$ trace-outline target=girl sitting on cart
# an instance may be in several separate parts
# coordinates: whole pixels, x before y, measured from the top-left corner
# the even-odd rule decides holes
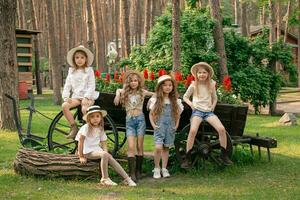
[[[62,97],[64,101],[62,105],[62,110],[67,120],[71,126],[71,129],[67,138],[70,139],[74,139],[78,131],[77,125],[70,110],[72,108],[81,105],[83,114],[85,114],[88,107],[94,104],[94,100],[98,99],[99,92],[95,91],[95,80],[93,68],[89,66],[91,66],[93,62],[94,56],[92,52],[88,49],[81,45],[70,50],[67,55],[67,61],[70,66],[63,90]]]
[[[154,130],[154,140],[155,144],[154,157],[154,161],[155,167],[153,171],[153,178],[157,179],[161,178],[161,174],[165,178],[170,176],[167,167],[169,155],[169,148],[174,145],[175,133],[178,127],[179,123],[180,115],[183,110],[183,106],[180,99],[178,99],[178,94],[176,88],[176,82],[170,75],[164,75],[158,78],[155,95],[149,100],[149,107],[150,111],[149,116],[151,124]],[[162,168],[160,168],[160,160],[162,160]]]
[[[154,94],[144,89],[144,79],[142,75],[138,71],[132,70],[128,70],[125,74],[123,78],[123,89],[118,89],[114,100],[114,104],[117,105],[121,102],[126,110],[126,135],[128,142],[128,150],[127,154],[128,158],[128,164],[129,174],[134,181],[141,178],[142,167],[143,157],[143,147],[144,137],[146,126],[145,117],[143,111],[143,104],[145,96],[150,96]],[[137,148],[137,156],[135,154]]]
[[[192,66],[191,71],[192,75],[195,77],[195,81],[190,85],[183,97],[183,100],[190,106],[192,110],[190,131],[188,136],[186,149],[187,155],[187,159],[181,164],[182,168],[188,168],[189,164],[190,150],[192,149],[197,132],[200,125],[203,120],[207,121],[210,124],[215,128],[218,133],[221,147],[221,153],[220,157],[222,161],[225,165],[230,165],[234,163],[229,159],[228,154],[226,150],[227,144],[227,140],[226,131],[223,125],[217,116],[213,112],[217,103],[216,86],[216,82],[212,78],[214,74],[213,68],[205,62],[200,62]],[[193,97],[191,102],[190,99],[191,95]]]
[[[78,141],[78,155],[81,163],[84,164],[87,162],[87,159],[101,159],[100,164],[100,170],[102,177],[100,183],[103,185],[114,186],[118,184],[114,182],[109,178],[108,171],[108,163],[114,168],[117,173],[121,175],[124,179],[124,183],[130,186],[136,186],[136,184],[127,174],[119,163],[108,153],[106,141],[107,137],[104,131],[104,118],[107,114],[106,110],[101,110],[100,107],[95,105],[88,108],[87,113],[83,118],[87,123],[81,127],[75,139]],[[98,145],[101,144],[101,147]]]

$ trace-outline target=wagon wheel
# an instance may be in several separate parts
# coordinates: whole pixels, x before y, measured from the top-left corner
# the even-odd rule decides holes
[[[206,132],[199,130],[198,129],[197,137],[196,135],[194,145],[191,151],[191,166],[194,167],[198,165],[200,163],[203,165],[206,161],[210,162],[219,166],[223,165],[219,157],[221,151],[220,144],[218,137],[218,134],[215,132]],[[175,150],[176,156],[180,164],[181,163],[182,163],[185,157],[186,145],[186,143],[188,135],[190,129],[190,125],[186,125],[176,136],[175,141]],[[230,135],[226,132],[227,136],[227,148],[229,157],[233,156],[232,155],[232,143]]]
[[[70,129],[70,125],[69,124],[65,118],[62,111],[60,111],[53,120],[48,130],[48,136],[47,134],[48,142],[48,149],[57,152],[62,152],[75,153],[75,151],[77,147],[77,142],[73,140],[67,139],[66,137],[68,134]],[[108,138],[107,142],[110,153],[114,156],[115,156],[118,150],[118,132],[116,127],[115,126],[113,121],[109,115],[107,115],[104,119],[104,126],[105,132]],[[80,107],[76,107],[71,109],[71,113],[72,113],[74,118],[77,123],[78,127],[80,127],[85,123],[82,119],[81,112],[79,114],[78,109]]]

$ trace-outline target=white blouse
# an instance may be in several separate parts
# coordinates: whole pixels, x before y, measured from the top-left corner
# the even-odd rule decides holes
[[[64,87],[63,91],[62,96],[63,99],[70,98],[71,91],[72,93],[71,99],[72,98],[82,99],[85,98],[92,99],[96,100],[99,96],[99,92],[95,90],[95,78],[93,69],[90,67],[83,69],[78,69],[76,70],[72,67],[70,67],[68,73]]]
[[[156,102],[157,98],[153,96],[153,97],[150,98],[148,102],[148,107],[151,111],[153,109]],[[183,103],[182,105],[182,101],[181,99],[177,99],[177,103],[179,108],[179,114],[181,114],[184,108]],[[166,99],[165,97],[164,102],[164,104],[171,104],[170,99]]]
[[[99,146],[100,142],[108,140],[107,139],[107,137],[104,131],[99,128],[93,128],[90,134],[86,134],[88,133],[88,124],[86,124],[82,126],[78,132],[75,139],[78,142],[82,134],[85,138],[83,145],[83,154],[87,154],[94,151],[103,151],[103,149]]]

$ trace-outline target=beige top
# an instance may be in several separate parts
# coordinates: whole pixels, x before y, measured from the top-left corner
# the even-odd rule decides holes
[[[198,90],[198,95],[195,94],[195,82],[192,82],[192,83],[187,90],[184,95],[184,97],[190,99],[190,96],[193,95],[192,102],[194,108],[201,111],[205,112],[209,112],[213,110],[212,105],[213,101],[213,97],[215,99],[217,99],[216,91],[215,86],[216,86],[216,82],[212,80],[212,86],[211,90],[204,85],[202,84],[198,86],[199,92]]]
[[[129,94],[128,97],[128,102],[125,102],[125,107],[127,115],[128,116],[135,116],[135,114],[138,110],[138,113],[142,113],[143,108],[144,96],[144,95],[142,96],[138,94]]]

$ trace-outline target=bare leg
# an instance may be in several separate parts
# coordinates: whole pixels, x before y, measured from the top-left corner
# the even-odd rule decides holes
[[[139,156],[143,156],[143,150],[144,136],[142,135],[138,135],[137,140],[137,155]]]
[[[155,147],[154,154],[154,160],[155,168],[160,168],[160,159],[162,154],[163,148],[161,144],[157,144]]]
[[[72,102],[71,103],[65,102],[62,104],[62,110],[64,114],[64,115],[69,123],[70,125],[75,124],[75,121],[71,112],[70,113],[70,109],[79,105],[80,105],[80,100],[76,99],[72,99]]]
[[[104,151],[100,151],[102,152],[92,152],[88,154],[87,153],[87,158],[90,159],[100,159],[101,157],[100,166],[100,170],[102,178],[106,179],[107,178],[109,177],[108,172],[108,168],[109,156],[110,154]]]
[[[198,131],[198,129],[202,121],[202,118],[195,116],[191,119],[191,121],[190,125],[191,123],[189,134],[187,140],[186,152],[188,152],[191,148],[192,150],[193,144],[194,146],[194,141]]]
[[[81,103],[82,109],[82,113],[85,114],[86,114],[87,108],[93,105],[94,105],[94,100],[87,99],[83,99]]]
[[[169,157],[169,147],[163,147],[162,152],[162,168],[167,168],[168,161]]]
[[[214,116],[211,116],[206,119],[208,123],[209,123],[215,128],[219,135],[220,144],[225,150],[227,146],[227,142],[226,131],[223,125],[219,119],[216,115],[212,115]]]

